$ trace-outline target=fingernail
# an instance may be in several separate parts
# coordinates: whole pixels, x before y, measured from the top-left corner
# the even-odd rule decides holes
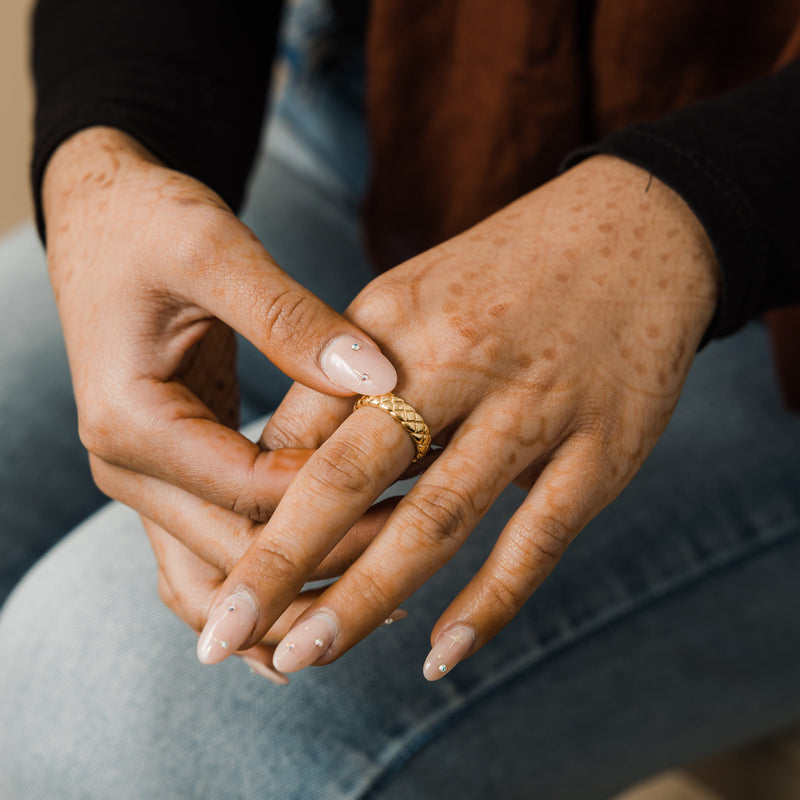
[[[271,668],[257,660],[247,656],[242,656],[241,658],[249,668],[251,673],[259,675],[269,680],[276,685],[289,685],[289,678],[276,670]]]
[[[333,617],[325,613],[318,613],[298,624],[288,633],[276,648],[273,658],[273,664],[276,669],[285,673],[296,672],[316,662],[328,651],[338,632],[338,627]]]
[[[402,609],[397,609],[384,621],[383,625],[388,626],[398,621],[403,619],[408,616],[408,612]]]
[[[213,608],[198,641],[197,650],[198,659],[205,664],[215,664],[221,662],[239,648],[251,634],[255,627],[257,619],[256,605],[248,593],[239,592],[230,596],[224,601]]]
[[[466,655],[472,647],[476,639],[474,631],[469,626],[457,626],[446,631],[438,637],[426,660],[423,670],[424,677],[429,681],[436,681],[452,670]]]
[[[320,359],[321,368],[329,379],[338,386],[358,394],[374,395],[391,392],[397,382],[397,374],[391,362],[373,345],[361,339],[346,335],[335,338],[324,350]]]

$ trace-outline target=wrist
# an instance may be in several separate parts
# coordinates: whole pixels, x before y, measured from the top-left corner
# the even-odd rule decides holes
[[[42,184],[42,201],[44,216],[49,228],[54,218],[59,217],[79,200],[110,189],[122,169],[131,166],[160,164],[155,156],[135,139],[118,129],[107,127],[91,127],[77,132],[61,143],[50,158],[44,173]]]

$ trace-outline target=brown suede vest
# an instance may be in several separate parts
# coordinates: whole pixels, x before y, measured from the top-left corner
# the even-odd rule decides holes
[[[561,160],[569,151],[630,123],[651,120],[702,98],[713,96],[768,74],[800,56],[800,1],[788,0],[496,0],[373,0],[367,41],[367,105],[374,168],[365,210],[368,240],[377,263],[386,268],[452,236],[554,176]],[[775,353],[788,401],[800,409],[800,306],[770,314]]]

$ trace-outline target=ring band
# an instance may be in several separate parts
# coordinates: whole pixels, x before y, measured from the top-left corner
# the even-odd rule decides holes
[[[429,428],[419,413],[406,401],[392,393],[387,393],[379,395],[363,395],[355,404],[353,410],[365,407],[372,407],[380,409],[388,413],[408,431],[416,448],[416,454],[411,463],[419,461],[428,453],[431,443],[431,436]]]

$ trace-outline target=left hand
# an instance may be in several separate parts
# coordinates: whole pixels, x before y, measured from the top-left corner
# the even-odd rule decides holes
[[[421,412],[442,452],[391,515],[383,529],[339,581],[318,596],[278,646],[273,664],[286,672],[333,661],[370,632],[452,556],[503,489],[514,479],[530,493],[501,533],[487,561],[436,622],[423,674],[434,680],[489,641],[521,608],[583,526],[621,491],[649,453],[671,417],[697,346],[715,311],[718,280],[716,262],[705,232],[688,207],[673,191],[637,167],[613,157],[597,155],[469,230],[379,277],[363,291],[348,310],[348,316],[373,336],[398,369],[397,393]],[[403,472],[414,453],[409,434],[386,413],[369,407],[351,415],[352,400],[327,397],[295,385],[264,434],[265,446],[320,447],[293,481],[274,514],[220,588],[201,642],[219,625],[238,628],[236,647],[254,645],[283,613],[309,575],[377,496]],[[209,660],[220,661],[228,654],[218,650]]]

